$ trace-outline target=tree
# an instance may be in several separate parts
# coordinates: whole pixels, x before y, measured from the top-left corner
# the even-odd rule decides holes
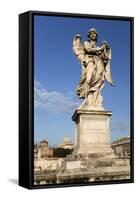
[[[74,149],[69,149],[59,148],[55,148],[53,151],[53,156],[56,157],[65,157],[70,154],[72,154],[73,150]]]

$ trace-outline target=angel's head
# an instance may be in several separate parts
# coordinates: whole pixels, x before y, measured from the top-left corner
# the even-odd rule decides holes
[[[97,40],[98,36],[98,32],[93,28],[94,29],[90,29],[88,32],[88,38],[91,40]]]

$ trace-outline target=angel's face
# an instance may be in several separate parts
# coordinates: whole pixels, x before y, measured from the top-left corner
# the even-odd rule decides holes
[[[93,32],[89,35],[89,38],[92,40],[96,40],[97,38],[97,34]]]

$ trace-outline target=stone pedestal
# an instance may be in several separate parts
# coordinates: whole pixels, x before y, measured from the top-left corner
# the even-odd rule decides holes
[[[75,138],[75,148],[73,152],[73,155],[84,154],[96,154],[110,155],[114,156],[113,151],[110,146],[110,117],[112,114],[112,112],[108,111],[95,111],[89,110],[77,109],[74,114],[73,113],[72,120],[76,123]]]

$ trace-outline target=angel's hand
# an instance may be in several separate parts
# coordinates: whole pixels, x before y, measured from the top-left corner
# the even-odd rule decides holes
[[[103,44],[100,49],[101,51],[105,49],[106,48]]]

